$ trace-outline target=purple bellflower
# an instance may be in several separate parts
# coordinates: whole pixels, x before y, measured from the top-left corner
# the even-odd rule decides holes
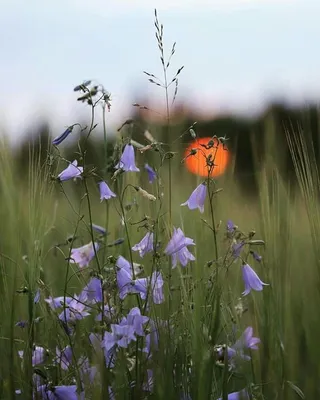
[[[174,228],[174,231],[172,237],[169,242],[165,250],[165,254],[172,257],[172,265],[174,269],[179,261],[181,265],[185,267],[189,260],[194,261],[195,259],[192,253],[191,254],[186,246],[195,245],[193,239],[186,237],[181,229],[179,227],[178,229]]]
[[[257,262],[261,262],[262,260],[262,256],[257,253],[258,252],[252,251],[251,252],[251,253],[253,257]]]
[[[125,269],[131,276],[134,274],[135,276],[140,274],[142,272],[142,268],[140,264],[136,263],[131,264],[131,263],[122,256],[119,256],[117,260],[116,265],[117,267]]]
[[[134,148],[132,144],[127,144],[124,148],[124,149],[119,162],[115,167],[117,169],[121,169],[127,172],[138,172],[141,170],[135,166],[135,159]]]
[[[189,198],[186,202],[181,204],[181,206],[187,205],[190,210],[193,210],[197,208],[199,209],[202,214],[204,211],[204,205],[207,192],[207,186],[205,183],[201,183],[191,194]]]
[[[145,166],[145,168],[148,174],[149,182],[149,183],[153,183],[153,182],[157,177],[157,175],[153,168],[146,163]]]
[[[99,243],[95,242],[93,246],[92,242],[91,241],[90,243],[78,248],[75,248],[71,250],[70,263],[76,263],[80,266],[78,267],[81,268],[87,267],[95,255],[95,250],[98,251],[99,247]]]
[[[64,304],[64,303],[68,305],[72,300],[72,298],[70,297],[66,297],[62,296],[54,298],[50,296],[49,298],[45,299],[45,301],[50,307],[50,308],[54,310],[63,306]]]
[[[135,307],[131,309],[126,318],[126,323],[133,326],[135,334],[141,336],[145,336],[143,325],[147,323],[149,320],[149,318],[145,316],[142,316],[139,307]]]
[[[135,282],[132,278],[132,274],[127,270],[123,268],[119,268],[117,272],[117,283],[119,291],[119,296],[122,301],[127,295],[128,294],[135,293],[139,293],[137,289],[135,287]]]
[[[238,243],[234,243],[232,246],[232,255],[234,258],[238,258],[240,255],[243,248],[245,244],[244,242],[240,242]]]
[[[110,305],[105,304],[104,307],[104,311],[103,315],[105,319],[106,320],[110,322],[115,313],[115,309],[114,308],[109,306]],[[100,312],[96,317],[95,321],[101,321],[102,319],[102,312]]]
[[[253,337],[253,328],[248,326],[242,335],[236,342],[232,347],[236,350],[250,349],[254,350],[258,350],[258,346],[256,346],[260,343],[260,339],[256,337]]]
[[[35,294],[34,299],[34,304],[35,304],[39,303],[41,295],[40,289],[38,288]]]
[[[242,390],[237,392],[233,392],[229,394],[228,395],[228,400],[249,400],[250,398],[248,393],[246,389],[244,389]],[[222,400],[222,398],[217,399],[220,400]]]
[[[64,141],[69,135],[72,131],[73,130],[73,126],[70,126],[61,134],[52,141],[52,144],[57,146],[58,145]]]
[[[143,238],[140,242],[133,246],[132,249],[134,251],[139,251],[139,254],[142,259],[146,253],[154,251],[153,250],[153,240],[154,236],[152,232],[148,232]]]
[[[41,399],[46,400],[84,400],[84,396],[83,392],[80,396],[78,396],[77,391],[77,386],[75,385],[65,386],[67,385],[51,387],[50,388],[46,385],[42,385],[38,387],[38,393],[41,397]]]
[[[113,197],[116,197],[116,194],[113,192],[111,190],[105,181],[101,181],[99,184],[100,196],[101,203],[103,200],[107,200]]]
[[[60,313],[59,318],[62,321],[66,323],[69,322],[74,322],[78,320],[80,320],[90,315],[88,311],[88,307],[82,302],[78,300],[80,299],[75,295],[74,297],[65,309]]]
[[[98,303],[102,302],[103,298],[103,292],[102,287],[101,280],[95,277],[94,277],[90,279],[89,283],[85,286],[80,295],[80,299],[83,299],[83,302],[88,303]]]
[[[258,291],[262,291],[263,290],[263,286],[268,285],[260,280],[260,279],[254,270],[247,264],[246,264],[242,266],[242,272],[245,289],[243,293],[242,293],[244,296],[249,294],[252,290]]]
[[[56,350],[56,357],[54,361],[56,363],[60,365],[61,369],[66,370],[68,370],[72,362],[72,359],[73,355],[71,346],[67,346],[62,350],[60,351],[57,347]]]
[[[77,160],[74,160],[73,162],[69,164],[69,166],[58,175],[58,179],[61,181],[66,181],[72,179],[81,178],[81,174],[83,173],[83,167],[78,167],[78,163]]]
[[[47,353],[45,349],[43,347],[39,346],[34,346],[34,349],[32,355],[32,366],[36,366],[42,364],[45,360]],[[24,356],[24,351],[18,351],[18,354],[20,358],[23,358]]]
[[[134,293],[139,293],[142,300],[146,300],[148,293],[152,296],[153,302],[156,304],[160,304],[164,302],[163,285],[164,283],[161,272],[154,271],[151,277],[145,278],[140,278],[133,281],[133,287]]]
[[[226,226],[228,234],[229,233],[233,233],[235,229],[235,225],[232,220],[228,220]]]
[[[108,234],[105,228],[102,227],[96,224],[92,223],[92,226],[93,230],[94,230],[103,236],[107,235]]]
[[[108,351],[112,349],[116,346],[122,347],[123,348],[127,348],[131,341],[136,341],[136,338],[133,326],[127,323],[125,319],[118,324],[111,324],[111,332],[105,332],[103,341],[102,342],[102,346]]]

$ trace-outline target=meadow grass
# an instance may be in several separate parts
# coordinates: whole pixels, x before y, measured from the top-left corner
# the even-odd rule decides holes
[[[180,205],[203,180],[188,175],[181,166],[182,153],[174,154],[168,146],[157,142],[157,134],[153,131],[154,143],[134,143],[136,162],[141,172],[123,172],[125,165],[115,166],[130,144],[130,128],[117,139],[113,154],[101,171],[86,163],[86,144],[95,128],[95,106],[102,102],[105,111],[111,100],[102,87],[94,93],[87,83],[78,88],[92,109],[92,121],[74,157],[84,169],[80,179],[63,181],[55,178],[68,165],[59,146],[48,145],[48,158],[44,164],[31,147],[28,181],[21,181],[10,148],[3,142],[0,155],[1,238],[0,242],[1,290],[0,355],[0,399],[7,399],[166,399],[314,399],[319,397],[319,285],[319,179],[312,145],[305,131],[290,126],[278,127],[286,132],[299,186],[295,188],[282,178],[283,160],[276,148],[275,127],[270,123],[266,137],[266,157],[263,164],[257,155],[255,172],[259,193],[258,197],[246,196],[241,189],[242,182],[234,177],[232,169],[218,179],[205,178],[206,196],[203,213]],[[163,29],[156,17],[157,42],[161,53],[167,109],[167,136],[170,137],[169,81],[163,47]],[[244,266],[249,264],[267,285],[261,290],[242,294],[249,279],[243,277]],[[173,227],[180,228],[196,245],[185,242],[170,255],[167,244],[175,234]],[[158,176],[149,184],[144,168],[144,153],[139,150],[147,145],[143,151],[155,152],[153,164]],[[154,237],[142,257],[132,249],[149,231]],[[106,180],[116,197],[101,201],[97,182]],[[238,341],[248,327],[253,327],[253,336],[261,339],[257,345]],[[176,255],[184,263],[187,245],[196,259],[173,269]],[[119,263],[119,256],[126,257],[129,267],[126,285],[119,283],[125,267]],[[139,315],[132,322],[127,314],[133,309],[147,317],[142,324]],[[71,251],[91,242],[99,244],[76,254]],[[82,292],[92,278],[96,278],[94,292]],[[56,308],[47,301],[50,297],[63,296]],[[151,275],[158,277],[161,272],[163,287],[150,279]],[[98,233],[91,223],[99,224],[108,234]],[[97,317],[105,307],[111,308],[99,321]],[[122,322],[125,329],[114,334],[114,328]],[[222,146],[222,138],[216,138],[213,146]],[[107,129],[104,118],[105,146],[107,150]],[[133,263],[141,263],[140,272],[133,269]],[[123,287],[132,292],[120,298]],[[173,80],[174,98],[177,93],[177,80]],[[207,159],[208,171],[213,169],[212,160]]]

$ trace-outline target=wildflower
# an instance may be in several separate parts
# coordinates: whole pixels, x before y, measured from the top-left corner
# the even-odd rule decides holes
[[[58,145],[64,141],[69,135],[73,130],[73,126],[71,126],[67,128],[62,134],[55,138],[52,142],[52,144],[57,146]]]
[[[97,303],[102,302],[103,296],[103,292],[101,280],[95,277],[93,277],[85,287],[82,292],[81,291],[80,298],[85,302],[93,303]]]
[[[187,205],[190,210],[193,210],[197,208],[199,209],[202,214],[204,211],[204,205],[207,192],[207,186],[205,183],[201,183],[192,193],[189,198],[186,202],[181,204],[181,206]]]
[[[262,258],[263,257],[256,252],[255,251],[251,251],[251,253],[253,257],[256,261],[261,262]]]
[[[116,194],[113,192],[111,190],[105,181],[101,181],[99,184],[100,194],[100,200],[103,201],[104,199],[107,200],[113,197],[116,197]]]
[[[124,268],[120,268],[117,272],[117,283],[119,291],[119,296],[122,301],[127,295],[127,294],[134,293],[138,293],[138,292],[134,285],[134,281],[132,279],[132,274]]]
[[[242,272],[245,288],[244,292],[242,294],[244,295],[248,295],[252,289],[256,291],[262,291],[264,285],[268,285],[260,280],[260,279],[253,269],[247,264],[246,264],[242,266]]]
[[[135,334],[139,335],[140,336],[145,336],[145,334],[143,329],[143,325],[149,321],[149,318],[145,316],[142,316],[139,307],[135,307],[131,309],[126,318],[126,321],[128,324],[133,326]]]
[[[153,390],[154,382],[153,375],[153,371],[151,369],[147,369],[147,379],[145,383],[143,385],[143,390],[145,391],[152,392]]]
[[[43,347],[39,346],[34,346],[33,352],[32,355],[32,366],[35,366],[41,364],[45,361],[46,355],[47,354],[45,349]],[[18,354],[20,358],[23,358],[24,356],[24,351],[18,351]]]
[[[71,252],[70,263],[76,263],[78,264],[80,268],[87,267],[92,259],[94,258],[95,254],[95,249],[97,252],[99,248],[99,244],[95,241],[94,246],[91,241],[90,243],[85,245],[81,247],[72,249]]]
[[[188,250],[187,246],[191,245],[195,245],[193,239],[186,237],[180,228],[174,228],[174,231],[172,237],[169,242],[164,252],[168,256],[172,255],[172,260],[173,268],[175,268],[177,264],[178,260],[182,266],[186,266],[189,260],[194,261],[195,257]]]
[[[95,381],[94,380],[98,373],[97,367],[95,366],[91,366],[87,357],[81,357],[78,363],[81,380],[83,383],[87,378],[91,384]]]
[[[149,232],[148,232],[139,243],[133,246],[132,249],[134,251],[139,251],[139,254],[141,258],[144,257],[145,254],[153,251],[153,233]]]
[[[123,348],[127,348],[131,341],[137,341],[134,332],[134,327],[125,321],[123,324],[111,324],[111,332],[105,332],[103,342],[102,340],[102,345],[106,350],[110,350],[116,346],[116,345]]]
[[[72,300],[72,298],[70,297],[66,297],[62,296],[54,298],[50,296],[48,297],[50,298],[45,299],[45,302],[49,304],[50,308],[54,310],[55,309],[64,306],[64,304],[68,305]]]
[[[238,243],[234,243],[232,246],[232,255],[234,258],[238,258],[240,255],[243,248],[245,244],[244,242],[240,242]]]
[[[119,162],[115,167],[117,169],[121,169],[127,172],[131,171],[134,172],[138,172],[141,170],[140,169],[136,167],[135,162],[134,148],[131,144],[127,144],[124,149]]]
[[[145,166],[145,168],[148,174],[149,179],[149,183],[153,183],[153,182],[157,177],[157,175],[153,168],[146,163]]]
[[[96,224],[92,223],[92,225],[91,225],[93,229],[94,230],[104,236],[108,234],[105,228],[102,227]]]
[[[35,304],[39,303],[41,294],[40,289],[38,288],[35,295],[34,300],[34,304]]]
[[[242,335],[232,347],[237,350],[243,349],[247,349],[258,350],[257,343],[258,345],[260,343],[260,339],[256,337],[253,337],[253,328],[248,326]]]
[[[88,311],[88,310],[87,306],[80,301],[79,302],[79,298],[75,295],[74,297],[65,309],[60,313],[59,318],[62,321],[66,323],[67,322],[75,322],[75,321],[83,319],[85,317],[90,315]]]
[[[112,307],[107,306],[109,305],[104,305],[104,311],[103,315],[106,320],[111,321],[112,318],[115,313],[115,309]],[[101,312],[97,315],[96,320],[97,321],[101,321],[102,319],[102,312]]]
[[[61,369],[66,370],[68,370],[72,362],[72,355],[73,357],[72,349],[70,346],[66,346],[61,352],[57,347],[56,350],[56,357],[54,361],[56,363],[60,365]]]
[[[226,226],[228,234],[229,233],[233,233],[235,229],[235,225],[232,220],[228,220]]]
[[[135,293],[139,293],[142,300],[144,300],[147,298],[149,286],[150,288],[150,293],[152,296],[154,304],[160,304],[164,301],[163,288],[164,283],[161,272],[154,271],[151,277],[146,278],[142,278],[132,281],[133,287],[133,292],[135,289]]]
[[[47,385],[40,385],[37,390],[41,398],[48,400],[61,400],[59,399],[68,400],[80,400],[78,399],[84,400],[84,393],[82,393],[79,398],[77,391],[77,386],[75,385],[70,385],[68,386],[66,385],[50,387]]]
[[[229,394],[228,395],[228,400],[249,400],[250,398],[248,393],[246,389],[244,389],[242,390],[237,392],[233,392]],[[220,400],[222,400],[222,398],[217,399]]]
[[[83,173],[83,167],[77,166],[78,164],[77,160],[74,160],[73,162],[69,164],[69,166],[58,175],[58,179],[61,181],[66,181],[72,179],[81,178],[81,174]]]
[[[124,268],[131,276],[135,275],[134,276],[138,275],[142,272],[142,268],[141,264],[135,263],[132,264],[122,256],[119,256],[116,263],[116,266],[120,268]]]
[[[15,325],[16,326],[21,328],[21,329],[25,328],[28,324],[28,321],[22,320],[18,321]]]

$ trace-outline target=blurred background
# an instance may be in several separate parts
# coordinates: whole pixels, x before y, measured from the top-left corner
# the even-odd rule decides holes
[[[238,0],[182,0],[154,2],[143,0],[135,1],[69,0],[53,2],[2,0],[0,20],[1,81],[0,108],[0,134],[7,138],[15,150],[18,163],[25,171],[29,150],[30,140],[39,143],[39,136],[43,143],[63,132],[68,126],[77,122],[88,125],[91,111],[87,104],[77,101],[78,93],[73,93],[73,88],[85,80],[92,79],[102,84],[111,94],[111,109],[106,118],[109,138],[113,137],[123,122],[132,118],[140,122],[136,132],[137,138],[148,128],[158,141],[172,141],[197,120],[196,132],[198,136],[207,137],[214,135],[229,137],[228,146],[233,172],[241,176],[244,184],[252,185],[253,166],[252,137],[258,138],[258,159],[263,158],[265,137],[272,128],[284,161],[284,172],[290,169],[283,129],[283,121],[306,126],[317,141],[318,115],[320,55],[318,51],[320,2],[310,0],[244,1]],[[173,42],[177,43],[169,72],[173,77],[178,68],[185,66],[179,77],[178,95],[171,111],[172,127],[169,139],[163,137],[161,127],[164,123],[164,91],[149,82],[143,70],[163,78],[155,35],[154,8],[158,9],[160,21],[164,24],[165,53],[169,55]],[[70,156],[75,150],[78,137],[76,132],[62,144]],[[101,123],[95,132],[92,153],[96,160],[99,156],[98,143],[102,138]],[[191,140],[191,136],[184,136],[177,148],[183,152]],[[133,103],[155,109],[159,113],[140,111]]]

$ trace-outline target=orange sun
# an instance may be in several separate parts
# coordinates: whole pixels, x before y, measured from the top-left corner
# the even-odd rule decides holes
[[[216,147],[217,141],[215,138],[215,144],[212,148],[208,149],[200,145],[207,145],[212,138],[208,137],[197,139],[191,143],[187,148],[185,152],[185,164],[188,170],[192,173],[203,177],[207,177],[208,175],[207,157],[211,154],[215,165],[211,172],[210,177],[218,177],[224,173],[229,162],[230,156],[229,152],[226,150],[224,150],[222,144]],[[191,156],[190,153],[193,149],[197,149],[197,153]]]

